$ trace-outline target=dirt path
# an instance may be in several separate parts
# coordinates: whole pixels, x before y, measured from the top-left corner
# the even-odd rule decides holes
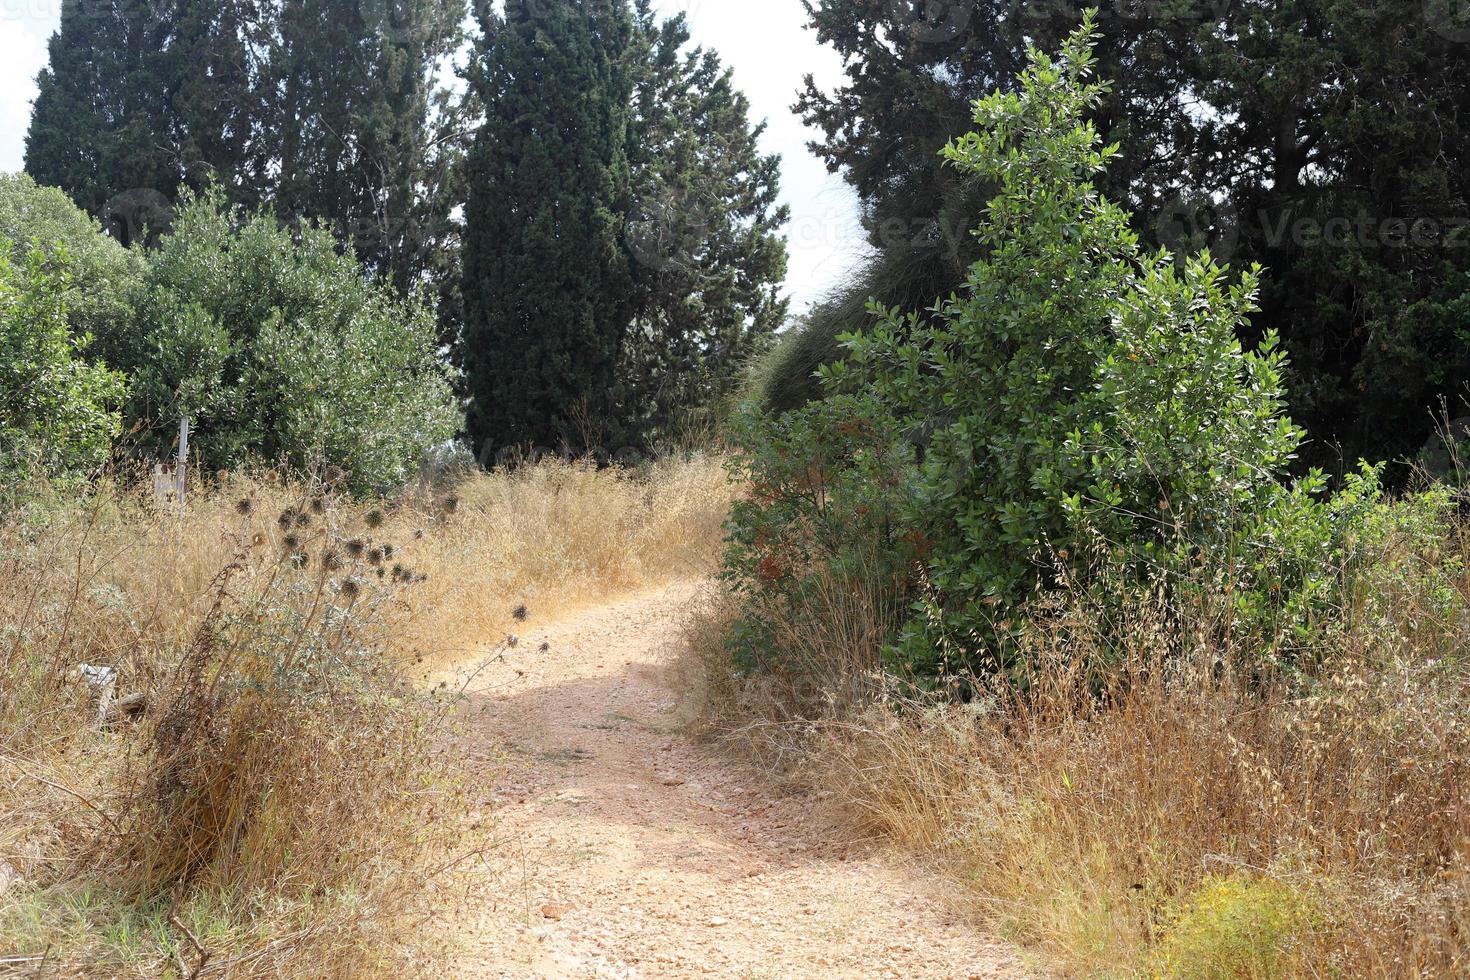
[[[496,817],[499,843],[487,867],[474,873],[465,896],[470,913],[452,970],[455,977],[1013,977],[1024,973],[1012,950],[977,936],[929,895],[920,875],[883,856],[845,845],[814,814],[814,800],[784,793],[752,772],[697,745],[680,733],[678,682],[679,620],[696,587],[682,585],[626,600],[541,630],[528,629],[515,652],[477,677],[471,688],[475,753],[487,763],[477,792]],[[492,760],[497,744],[509,757]]]

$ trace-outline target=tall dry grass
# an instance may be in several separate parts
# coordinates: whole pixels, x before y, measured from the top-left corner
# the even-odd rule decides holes
[[[1437,501],[1425,507],[1411,501],[1384,509],[1367,529],[1369,558],[1343,573],[1347,601],[1314,642],[1321,661],[1307,674],[1231,669],[1262,662],[1253,650],[1232,649],[1216,627],[1162,600],[1141,602],[1103,624],[1094,597],[1079,592],[1053,597],[1026,637],[1038,683],[1023,696],[971,680],[980,693],[966,703],[904,696],[879,678],[857,687],[845,678],[869,669],[873,650],[859,642],[831,685],[738,678],[729,671],[720,631],[733,615],[728,600],[715,600],[693,626],[724,733],[842,800],[857,832],[890,840],[927,860],[980,922],[1041,952],[1047,965],[1066,975],[1202,977],[1460,977],[1470,973],[1470,587],[1466,528]],[[876,612],[855,592],[827,638],[805,636],[801,643],[836,652]],[[1098,691],[1093,664],[1117,664],[1110,686]]]
[[[419,601],[396,619],[399,643],[406,651],[443,663],[470,656],[515,628],[505,597],[513,597],[542,619],[563,615],[612,595],[710,574],[719,559],[725,519],[734,490],[719,458],[696,456],[659,462],[637,471],[607,470],[555,462],[470,479],[456,488],[455,534],[430,536],[416,548],[417,560],[435,573],[419,592]],[[410,539],[422,525],[425,508],[432,514],[432,495],[421,490],[411,496],[421,503],[389,516],[389,526]]]
[[[320,482],[285,481],[270,473],[223,474],[194,488],[186,511],[156,505],[149,492],[114,485],[79,501],[39,496],[0,527],[0,971],[45,969],[48,975],[361,976],[436,969],[413,939],[420,921],[435,910],[435,872],[470,856],[483,843],[467,833],[453,747],[454,692],[425,689],[428,664],[473,657],[503,639],[520,605],[541,621],[577,605],[703,570],[715,552],[729,488],[718,464],[698,460],[621,473],[557,463],[411,488],[390,502],[354,503]],[[94,688],[74,675],[81,663],[117,670],[117,694],[146,700],[142,716],[101,718]]]

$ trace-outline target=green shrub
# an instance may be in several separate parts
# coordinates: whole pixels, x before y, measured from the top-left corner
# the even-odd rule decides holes
[[[1087,119],[1106,87],[1091,80],[1090,23],[1068,41],[1057,60],[1034,51],[1017,88],[976,102],[977,129],[945,149],[950,164],[1000,185],[976,232],[988,254],[971,268],[965,289],[926,317],[885,311],[875,331],[851,341],[852,363],[827,369],[830,383],[866,382],[902,415],[937,422],[924,459],[921,504],[915,515],[937,543],[929,568],[937,593],[937,614],[914,620],[906,639],[916,658],[941,641],[988,653],[977,666],[1008,670],[1008,615],[1060,581],[1059,571],[1101,539],[1112,563],[1131,567],[1141,583],[1187,584],[1200,567],[1228,570],[1234,580],[1230,628],[1273,627],[1300,614],[1330,582],[1340,507],[1320,500],[1324,481],[1316,472],[1292,485],[1286,475],[1304,434],[1284,415],[1283,360],[1271,333],[1257,353],[1243,351],[1236,336],[1255,306],[1258,270],[1248,270],[1233,286],[1207,254],[1176,266],[1167,255],[1141,253],[1125,212],[1101,196],[1092,182],[1114,156]],[[1373,495],[1372,475],[1360,479],[1348,503]]]
[[[12,243],[0,236],[0,486],[9,494],[20,480],[33,475],[65,483],[105,464],[121,422],[118,407],[127,387],[122,376],[81,359],[89,338],[73,336],[69,328],[67,298],[72,293],[68,266],[60,250],[48,257],[41,249],[31,250],[20,267],[12,260]]]
[[[965,265],[945,247],[943,240],[899,243],[884,249],[854,275],[783,334],[771,350],[752,362],[745,389],[746,398],[764,411],[778,413],[793,410],[826,396],[818,368],[847,357],[842,338],[871,326],[870,304],[875,298],[886,306],[910,308],[932,305],[936,297],[950,292],[955,281],[961,277]]]
[[[751,482],[751,496],[733,505],[724,576],[740,599],[744,614],[734,624],[729,640],[737,666],[743,669],[815,675],[833,665],[815,662],[819,636],[826,630],[824,594],[863,592],[872,597],[871,620],[901,622],[912,596],[911,567],[925,546],[903,520],[915,475],[913,452],[882,405],[867,396],[839,395],[779,417],[748,410],[731,423],[733,441],[742,448],[732,464],[739,479]],[[874,649],[881,649],[889,637],[872,637]],[[783,639],[803,636],[797,650]]]
[[[129,321],[128,291],[141,275],[146,263],[141,253],[127,250],[103,232],[99,224],[57,188],[39,186],[26,174],[0,174],[0,236],[12,242],[11,254],[22,271],[31,252],[38,251],[45,257],[45,270],[54,274],[65,268],[68,283],[68,318],[74,337],[94,336],[97,340],[88,350],[89,357],[105,359],[115,333]]]
[[[1260,649],[1280,660],[1319,606],[1332,599],[1345,528],[1377,497],[1376,472],[1365,471],[1336,499],[1327,498],[1320,473],[1292,483],[1287,474],[1304,434],[1283,412],[1283,359],[1271,334],[1256,352],[1243,351],[1236,334],[1254,310],[1258,270],[1247,270],[1234,284],[1206,253],[1177,267],[1167,255],[1142,252],[1125,213],[1092,184],[1114,155],[1087,119],[1106,87],[1093,81],[1090,18],[1055,60],[1036,50],[1017,87],[976,102],[977,130],[954,141],[944,155],[967,176],[998,188],[975,232],[984,250],[960,292],[923,314],[874,307],[875,327],[846,338],[850,359],[821,369],[828,391],[863,391],[867,414],[917,443],[913,486],[895,497],[910,536],[924,543],[921,599],[896,646],[897,663],[924,676],[958,665],[1019,681],[1028,669],[1013,640],[1036,598],[1099,569],[1116,596],[1163,589],[1178,603],[1227,594],[1229,607],[1212,611],[1222,631],[1261,633]],[[832,409],[808,406],[785,423],[785,465],[795,468],[826,450],[800,442],[806,426],[819,424]],[[827,507],[840,511],[853,487],[872,490],[856,459],[832,481]],[[739,433],[747,458],[761,458],[760,429]],[[778,498],[766,506],[777,519],[800,530],[781,515],[791,502]],[[759,521],[737,514],[736,537]]]
[[[402,299],[388,285],[371,280],[353,257],[341,254],[330,232],[318,229],[285,231],[269,213],[247,214],[225,207],[219,195],[186,200],[140,286],[133,292],[134,323],[117,356],[133,377],[132,418],[144,424],[144,447],[166,447],[180,415],[194,420],[196,453],[209,469],[233,467],[252,455],[300,469],[325,463],[351,472],[359,488],[393,485],[405,480],[426,450],[451,439],[461,427],[461,413],[452,392],[450,372],[438,354],[435,311],[418,297]]]

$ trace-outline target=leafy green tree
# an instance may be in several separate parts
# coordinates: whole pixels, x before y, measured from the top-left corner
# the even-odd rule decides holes
[[[178,188],[223,187],[234,203],[270,205],[285,221],[322,223],[353,248],[373,273],[387,276],[405,293],[426,281],[449,290],[457,263],[457,229],[452,219],[465,140],[462,104],[443,81],[450,57],[462,46],[466,0],[198,0],[164,5],[137,0],[108,3],[68,0],[51,47],[51,64],[42,74],[27,144],[27,170],[42,183],[59,186],[123,242],[146,236],[151,244],[166,227]]]
[[[350,472],[359,488],[389,487],[409,477],[426,451],[453,438],[462,423],[449,372],[438,354],[434,310],[415,296],[404,300],[387,284],[369,278],[354,257],[341,254],[331,233],[321,229],[283,230],[271,212],[243,213],[215,193],[185,203],[132,299],[137,318],[118,362],[133,378],[130,418],[144,425],[143,445],[166,444],[179,417],[191,417],[196,431],[194,446],[204,466],[226,469],[254,456],[300,468],[329,463]]]
[[[1294,487],[1281,483],[1305,435],[1284,413],[1283,360],[1269,331],[1258,353],[1244,352],[1237,337],[1255,308],[1258,269],[1227,289],[1224,271],[1205,254],[1178,267],[1169,254],[1142,252],[1125,211],[1103,196],[1093,182],[1119,150],[1103,144],[1088,116],[1106,90],[1095,81],[1089,19],[1054,60],[1034,50],[1016,89],[975,103],[976,129],[945,148],[948,163],[999,186],[976,232],[986,256],[972,266],[962,290],[929,315],[886,313],[871,334],[852,340],[852,362],[827,371],[834,385],[865,378],[899,415],[929,425],[918,516],[935,545],[927,566],[937,605],[911,626],[906,647],[910,664],[943,650],[989,651],[991,669],[1005,669],[1007,617],[1056,581],[1051,571],[1100,535],[1118,562],[1141,576],[1187,577],[1193,555],[1243,552],[1236,588],[1264,611],[1308,602],[1327,586],[1321,560],[1331,541],[1330,514],[1313,497],[1323,485],[1316,472]]]
[[[789,209],[779,204],[779,157],[761,154],[758,143],[765,127],[749,122],[749,100],[734,88],[731,73],[712,50],[689,48],[690,34],[683,14],[659,21],[647,0],[639,0],[636,11],[639,35],[630,54],[637,68],[629,142],[635,195],[626,221],[625,242],[633,260],[636,307],[620,373],[627,388],[625,414],[640,442],[655,439],[694,419],[730,394],[746,361],[765,349],[786,315],[788,304],[779,294],[786,270],[786,248],[777,231],[789,218]]]
[[[62,481],[83,477],[106,462],[122,418],[117,410],[127,388],[122,375],[86,362],[82,356],[89,339],[71,332],[66,301],[72,292],[67,263],[59,252],[48,255],[38,247],[27,251],[19,266],[12,257],[16,250],[10,240],[0,237],[0,483],[8,487],[31,474]]]
[[[619,371],[634,310],[632,264],[622,242],[622,217],[628,211],[632,190],[628,148],[632,78],[625,58],[635,27],[626,2],[599,3],[595,12],[579,0],[507,0],[502,14],[487,6],[480,13],[483,34],[468,77],[487,113],[468,160],[469,199],[465,210],[463,359],[470,386],[469,432],[480,453],[523,444],[576,450],[621,445]]]
[[[1430,429],[1429,409],[1443,396],[1458,399],[1470,376],[1461,348],[1453,292],[1470,262],[1457,227],[1470,209],[1470,132],[1463,123],[1470,95],[1470,33],[1451,5],[1406,0],[1307,0],[1286,4],[1104,4],[1097,23],[1100,69],[1116,83],[1089,113],[1102,135],[1123,150],[1101,182],[1105,193],[1126,207],[1143,242],[1183,253],[1209,243],[1221,256],[1267,267],[1259,301],[1295,365],[1290,385],[1292,410],[1311,435],[1307,460],[1326,464],[1363,455],[1384,460],[1421,447]],[[960,286],[978,247],[966,234],[974,203],[994,191],[982,177],[942,166],[937,153],[983,92],[1009,86],[1029,43],[1051,49],[1070,31],[1081,6],[960,0],[871,3],[866,0],[808,0],[811,25],[845,60],[845,79],[829,89],[809,80],[797,107],[824,135],[813,147],[850,181],[866,202],[870,234],[882,253],[874,273],[812,319],[816,345],[835,355],[835,334],[864,326],[853,301],[872,295],[885,305],[922,306]],[[1262,335],[1249,327],[1242,339],[1254,346]]]
[[[1375,490],[1371,470],[1338,500],[1321,500],[1323,478],[1315,472],[1296,484],[1285,479],[1305,434],[1284,414],[1283,357],[1269,332],[1258,353],[1244,351],[1237,336],[1254,310],[1258,269],[1247,271],[1234,286],[1207,253],[1178,265],[1169,253],[1142,249],[1126,214],[1094,182],[1118,153],[1087,119],[1106,89],[1095,81],[1089,19],[1053,59],[1035,50],[1014,88],[976,101],[976,129],[947,146],[948,163],[998,188],[975,232],[983,251],[960,290],[927,313],[882,310],[872,331],[847,338],[851,357],[822,371],[829,392],[860,392],[864,407],[860,433],[906,432],[918,445],[916,474],[890,484],[887,500],[899,499],[921,566],[922,599],[894,650],[900,670],[927,676],[956,665],[1024,683],[1031,665],[1019,658],[1014,633],[1039,596],[1102,568],[1124,596],[1159,589],[1178,601],[1210,594],[1196,578],[1229,569],[1232,604],[1222,621],[1273,638],[1294,627],[1329,594],[1342,525]],[[891,434],[842,469],[820,441],[783,446],[778,468],[806,476],[736,515],[734,574],[750,588],[750,562],[741,563],[742,531],[774,516],[799,538],[819,538],[827,519],[790,502],[819,501],[827,514],[840,514],[858,487],[871,493],[872,479],[851,480],[851,471],[891,454]],[[826,406],[810,406],[782,420],[782,432],[819,431]],[[774,469],[758,443],[744,450],[759,480]]]
[[[73,337],[95,337],[98,341],[87,349],[88,357],[106,359],[106,352],[116,335],[131,319],[127,293],[141,275],[146,263],[139,253],[125,249],[104,233],[99,223],[80,209],[59,188],[41,187],[25,174],[0,174],[0,237],[13,242],[13,257],[19,270],[27,269],[30,252],[39,250],[44,257],[47,270],[54,275],[66,270],[65,280],[71,285],[66,304]]]

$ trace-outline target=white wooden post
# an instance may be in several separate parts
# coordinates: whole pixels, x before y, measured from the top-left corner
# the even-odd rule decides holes
[[[180,423],[180,429],[178,455],[178,461],[176,469],[176,497],[181,515],[185,512],[185,499],[187,476],[190,424],[188,417],[182,417]]]

